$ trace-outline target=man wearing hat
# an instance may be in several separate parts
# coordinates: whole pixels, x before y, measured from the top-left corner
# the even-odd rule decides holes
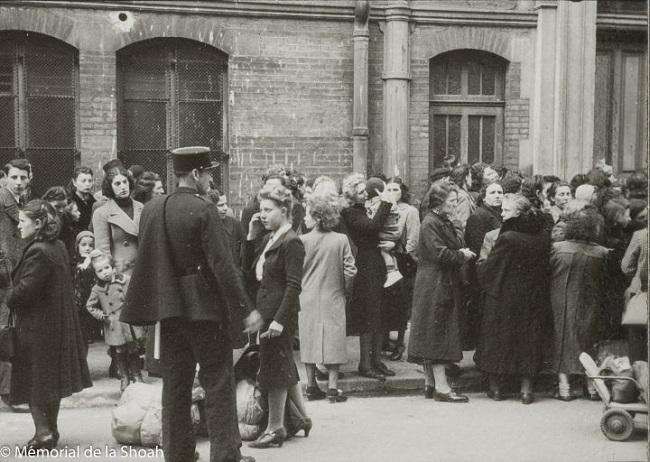
[[[235,309],[243,311],[248,331],[255,332],[262,324],[261,318],[246,295],[239,272],[235,270],[227,238],[216,208],[201,196],[208,191],[212,176],[211,169],[219,165],[211,162],[208,147],[188,147],[172,150],[173,166],[179,185],[175,192],[165,197],[156,197],[146,204],[142,212],[139,231],[140,243],[137,259],[131,278],[131,289],[127,294],[120,321],[136,325],[150,325],[160,322],[160,358],[162,367],[163,389],[162,403],[163,449],[166,462],[188,462],[195,458],[195,441],[190,416],[192,386],[197,362],[200,366],[199,379],[206,392],[206,417],[211,446],[210,462],[252,461],[251,457],[242,457],[240,452],[241,442],[237,421],[236,401],[230,328],[242,330],[243,326],[230,326]]]

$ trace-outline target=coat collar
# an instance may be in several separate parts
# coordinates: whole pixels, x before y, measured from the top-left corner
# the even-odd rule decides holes
[[[8,188],[4,187],[0,189],[0,204],[10,218],[17,223],[18,221],[18,217],[19,207],[15,197]]]
[[[119,207],[115,201],[111,199],[107,203],[106,205],[108,213],[108,222],[114,224],[122,229],[127,233],[137,237],[140,217],[143,208],[143,204],[137,201],[133,201],[134,218],[132,219]]]
[[[97,281],[97,285],[103,288],[106,288],[112,284],[118,284],[122,285],[126,284],[126,278],[123,274],[119,273],[114,273],[110,281],[103,281],[98,279]]]

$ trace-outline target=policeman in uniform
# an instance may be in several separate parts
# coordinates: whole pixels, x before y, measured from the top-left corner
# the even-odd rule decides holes
[[[261,328],[262,320],[246,295],[239,271],[235,271],[227,238],[216,208],[202,197],[208,190],[212,178],[211,169],[219,165],[210,161],[208,147],[188,147],[172,150],[174,172],[180,185],[170,196],[155,198],[146,204],[141,215],[138,254],[122,314],[121,321],[136,325],[151,325],[160,321],[160,354],[163,382],[162,409],[163,449],[166,462],[190,462],[197,457],[190,412],[192,387],[197,361],[200,367],[199,380],[206,393],[207,426],[210,439],[210,462],[252,461],[253,457],[241,457],[241,441],[238,428],[231,337],[231,328],[241,330],[243,326],[230,326],[229,321],[235,310],[243,310],[237,318],[246,318],[247,331],[253,332]]]

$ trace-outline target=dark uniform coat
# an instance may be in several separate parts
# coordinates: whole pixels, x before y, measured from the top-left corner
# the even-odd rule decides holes
[[[372,219],[368,217],[364,204],[356,204],[342,210],[341,215],[349,237],[358,249],[355,258],[358,272],[354,284],[352,297],[348,306],[347,321],[348,336],[380,331],[382,322],[381,307],[383,302],[384,284],[386,277],[386,267],[378,247],[379,241],[379,234],[392,206],[387,202],[381,202],[380,206]]]
[[[603,331],[606,314],[605,300],[607,273],[607,249],[597,244],[583,241],[569,240],[555,243],[550,257],[551,273],[551,281],[550,292],[553,315],[554,334],[553,339],[554,351],[552,364],[555,371],[567,374],[580,374],[585,371],[578,358],[581,352],[585,351],[589,352]]]
[[[19,206],[10,190],[6,188],[0,188],[0,248],[6,255],[9,259],[14,269],[20,259],[26,242],[21,239],[19,231],[17,230],[18,220]]]
[[[459,251],[464,245],[453,224],[446,218],[431,211],[422,222],[417,252],[418,258],[418,267],[415,281],[411,322],[411,330],[408,349],[409,361],[418,362],[424,359],[434,361],[458,361],[462,359],[459,328],[459,313],[462,306],[462,299],[460,270],[465,260],[463,254]]]
[[[476,365],[484,371],[493,374],[534,375],[542,364],[544,340],[551,334],[545,329],[550,313],[549,286],[549,269],[550,239],[544,218],[540,213],[512,218],[504,222],[497,240],[486,261],[480,264],[477,269],[478,280],[486,296],[475,358]]]
[[[92,385],[86,361],[86,345],[83,338],[73,297],[73,292],[67,252],[62,242],[57,240],[52,242],[31,242],[25,249],[23,256],[13,274],[14,289],[6,302],[16,314],[17,351],[13,363],[11,386],[11,400],[13,404],[29,403],[41,405],[59,400]]]
[[[131,276],[131,286],[138,289],[128,291],[120,319],[124,322],[136,325],[150,325],[167,318],[179,317],[189,320],[226,321],[230,315],[230,310],[244,309],[246,315],[251,311],[252,305],[245,293],[241,277],[234,267],[231,253],[221,220],[215,207],[190,188],[180,187],[170,196],[153,198],[144,207],[140,221],[140,244],[138,252],[138,262]],[[206,312],[195,306],[184,306],[178,287],[178,277],[185,273],[200,270],[214,292],[215,300],[214,309]],[[162,210],[166,197],[169,198],[166,211],[167,231],[171,253],[166,242],[162,221]],[[235,326],[240,330],[244,327]]]

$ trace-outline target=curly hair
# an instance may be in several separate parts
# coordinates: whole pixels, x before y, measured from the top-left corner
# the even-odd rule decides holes
[[[598,242],[604,226],[604,219],[594,208],[590,207],[575,211],[566,217],[566,227],[565,236],[567,240],[581,240],[591,242]]]
[[[29,176],[31,177],[33,173],[31,163],[27,159],[23,158],[18,158],[10,161],[4,165],[3,170],[6,175],[9,175],[10,168],[15,168],[20,170],[27,171]]]
[[[508,193],[503,196],[502,203],[509,202],[513,203],[516,212],[518,212],[518,215],[524,214],[531,210],[533,206],[530,200],[522,194],[518,194]]]
[[[364,175],[359,173],[354,173],[343,179],[342,187],[342,191],[344,197],[349,203],[356,194],[356,189],[359,184],[365,184],[366,180]]]
[[[470,191],[477,192],[481,189],[483,181],[483,172],[489,165],[485,163],[481,162],[477,162],[471,165],[470,170],[472,178],[472,182],[471,184]]]
[[[646,199],[647,195],[648,178],[645,172],[641,171],[637,171],[632,174],[627,178],[626,183],[626,188],[629,194],[629,198],[640,199]]]
[[[290,218],[293,204],[293,196],[290,190],[283,186],[264,186],[258,194],[258,201],[269,200],[275,203],[277,207],[286,209],[286,216]]]
[[[129,185],[129,191],[133,193],[135,180],[132,175],[128,170],[123,167],[115,167],[108,172],[104,177],[102,184],[102,194],[106,197],[110,199],[115,199],[115,194],[112,187],[112,182],[114,178],[120,175],[126,177]]]
[[[609,200],[603,205],[601,211],[603,216],[605,220],[605,224],[607,228],[614,228],[619,227],[618,219],[623,215],[624,215],[626,210],[629,209],[629,201],[621,197],[617,197]]]
[[[39,241],[52,241],[56,240],[60,232],[61,224],[57,216],[56,210],[45,200],[40,199],[34,199],[26,204],[21,210],[31,221],[40,220],[41,226],[36,232],[34,240]]]
[[[162,181],[159,175],[155,173],[150,171],[146,171],[139,177],[136,183],[132,196],[133,199],[140,202],[144,204],[153,198],[153,191],[155,187],[156,181]]]
[[[340,216],[335,196],[327,195],[313,194],[308,198],[307,207],[310,215],[317,224],[317,228],[321,231],[325,232],[330,231],[336,227],[339,222]]]
[[[319,176],[313,181],[312,190],[314,194],[330,193],[334,194],[338,194],[338,188],[336,182],[331,178],[327,176]]]

